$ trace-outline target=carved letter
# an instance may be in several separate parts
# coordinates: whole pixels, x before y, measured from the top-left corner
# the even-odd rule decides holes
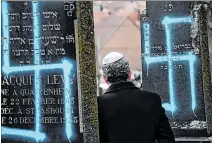
[[[56,11],[54,12],[52,12],[52,18],[57,18],[58,14]]]
[[[20,26],[12,26],[12,29],[14,29],[14,31],[18,31],[20,30]],[[19,30],[17,30],[17,29],[18,29]]]
[[[15,14],[13,13],[11,14],[10,15],[12,20],[15,19]]]
[[[31,49],[31,54],[33,57],[34,53],[34,49]]]
[[[14,38],[10,38],[10,44],[14,44]]]
[[[59,24],[54,24],[54,29],[56,30],[60,30],[60,24],[58,23]]]
[[[45,50],[43,48],[41,51],[41,55],[45,55]]]
[[[65,42],[64,37],[60,37],[60,41],[61,39],[63,43]]]
[[[30,64],[31,63],[30,60],[26,60],[26,63]]]
[[[68,43],[72,43],[70,42],[74,43],[74,38],[72,33],[71,35],[67,35],[66,38],[66,42]]]
[[[185,47],[186,49],[190,47],[188,45],[190,44],[185,44]]]
[[[16,56],[20,56],[20,50],[16,50],[17,53]]]
[[[29,55],[29,50],[24,50],[24,55]]]
[[[50,18],[50,13],[48,12],[43,12],[44,18],[47,18],[45,19]]]
[[[31,30],[32,32],[32,26],[30,25],[28,27],[30,32]]]
[[[22,64],[25,62],[22,60],[20,60],[19,63]]]
[[[19,13],[11,13],[13,14],[8,13],[8,15],[11,17],[9,18],[13,20],[16,19],[20,19],[20,17]]]
[[[18,30],[19,32],[20,30],[20,26],[16,26],[16,27]]]
[[[49,43],[49,37],[41,37],[45,39],[45,45],[46,47]]]
[[[47,25],[43,25],[43,29],[44,31],[47,30]]]
[[[14,54],[11,55],[15,56],[15,51],[16,50],[12,49],[12,53]]]
[[[58,55],[58,53],[59,49],[56,49],[56,55]]]
[[[34,15],[33,13],[28,13],[30,19],[31,18],[32,19]]]
[[[16,18],[19,19],[20,19],[20,14],[19,13],[15,13]]]
[[[64,4],[64,10],[69,10],[69,5],[68,4]]]
[[[12,31],[12,27],[10,26],[8,26],[8,30],[11,31]]]
[[[65,51],[64,48],[61,48],[61,51],[62,55],[65,55]]]
[[[68,15],[69,17],[73,15],[72,14],[74,10],[75,9],[74,4],[71,4],[69,5],[70,9],[67,13],[67,17]]]
[[[23,30],[21,31],[26,31],[26,26],[23,26]]]
[[[47,59],[46,64],[49,64],[51,62],[48,60]]]
[[[51,31],[52,29],[53,31],[53,25],[50,24],[49,26]]]
[[[51,38],[51,42],[52,44],[56,44],[57,40],[57,38],[58,37],[54,36],[49,37]]]
[[[22,19],[27,19],[27,13],[22,13]]]
[[[28,39],[29,45],[30,47],[33,43],[34,45],[33,40],[33,39]]]
[[[25,39],[26,38],[20,38],[20,43],[22,44],[26,44]]]

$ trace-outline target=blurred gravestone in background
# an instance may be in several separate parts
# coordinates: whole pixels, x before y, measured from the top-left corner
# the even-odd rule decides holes
[[[41,1],[37,2],[23,1],[2,1],[2,9],[1,13],[2,19],[2,61],[1,65],[2,69],[2,85],[1,104],[2,122],[1,143],[34,143],[38,142],[51,143],[70,143],[79,143],[83,142],[88,143],[99,143],[98,136],[97,106],[96,99],[96,80],[95,55],[93,23],[92,2],[56,1]]]
[[[205,20],[205,11],[203,5],[197,3],[181,1],[183,2],[166,1],[168,2],[147,2],[146,15],[141,15],[142,62],[142,73],[143,89],[146,90],[158,93],[162,99],[163,105],[169,118],[176,137],[197,137],[208,136],[208,133],[211,133],[211,108],[212,104],[211,97],[211,84],[210,80],[209,61],[207,38],[207,32]]]

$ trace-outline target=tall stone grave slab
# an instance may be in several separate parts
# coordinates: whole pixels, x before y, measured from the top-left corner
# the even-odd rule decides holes
[[[1,35],[2,39],[1,51],[2,49],[1,76],[1,107],[2,143],[34,143],[38,142],[47,143],[95,143],[99,142],[98,137],[97,102],[96,101],[96,78],[95,53],[93,23],[92,2],[60,1],[2,1],[1,14],[2,20],[1,27],[2,31]]]
[[[211,108],[212,104],[211,99],[211,89],[209,81],[210,71],[205,67],[209,66],[208,61],[209,61],[207,41],[203,41],[207,35],[207,30],[200,29],[205,25],[203,16],[204,14],[203,5],[197,3],[184,1],[180,2],[173,1],[161,2],[148,1],[147,4],[146,14],[141,15],[142,58],[142,72],[143,89],[146,90],[158,93],[161,97],[164,107],[169,118],[176,137],[208,136],[208,134],[211,130]]]

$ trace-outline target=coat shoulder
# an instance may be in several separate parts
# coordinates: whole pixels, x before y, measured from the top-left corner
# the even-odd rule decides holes
[[[153,100],[157,100],[158,101],[159,100],[160,102],[160,95],[159,95],[156,93],[147,91],[141,90],[142,95],[144,95],[148,97]]]
[[[142,97],[149,100],[160,103],[161,101],[160,95],[159,95],[156,93],[143,90],[139,90],[141,89],[137,90],[136,91],[136,92],[132,93],[136,95],[134,96]],[[100,101],[101,101],[113,98],[114,95],[115,97],[115,94],[113,93],[105,93],[101,96],[98,96],[97,100]]]

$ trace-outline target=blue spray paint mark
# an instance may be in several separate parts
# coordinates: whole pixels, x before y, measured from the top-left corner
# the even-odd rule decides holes
[[[39,77],[40,71],[39,69],[35,69],[34,72],[34,83],[35,97],[35,104],[36,110],[35,108],[36,114],[36,118],[35,116],[36,123],[35,121],[36,126],[35,128],[36,132],[40,132],[40,128],[41,124],[40,120],[42,117],[41,113],[41,109],[40,105],[39,100],[41,97],[40,93],[41,89],[40,88],[41,84],[39,79],[36,77]],[[34,30],[33,34],[34,44],[34,55],[35,53],[34,60],[34,65],[40,65],[40,61],[39,50],[41,49],[40,45],[41,46],[40,40],[38,39],[40,36],[40,30],[39,32],[40,26],[39,18],[36,14],[33,19],[33,27],[38,27]],[[33,14],[35,14],[39,12],[39,7],[38,2],[32,2],[32,6]]]
[[[9,33],[6,27],[10,26],[9,25],[8,12],[8,3],[4,1],[2,3],[2,12],[1,10],[2,16],[2,24],[3,30],[2,28],[3,34],[2,32],[3,42],[3,55],[7,55],[8,56],[3,56],[3,61],[4,65],[1,65],[4,67],[1,67],[5,69],[4,66],[7,67],[9,67],[9,55],[10,53],[8,49],[9,45],[9,39],[10,41],[9,36],[10,38]]]
[[[162,23],[165,27],[166,40],[167,54],[166,56],[162,56],[152,57],[150,56],[151,52],[150,45],[150,24],[145,23],[143,24],[144,38],[144,55],[145,53],[144,59],[147,65],[147,75],[148,77],[149,64],[159,63],[164,62],[168,62],[168,76],[169,90],[170,102],[168,103],[164,103],[163,106],[167,111],[171,111],[173,116],[173,114],[176,110],[176,106],[175,101],[176,96],[174,83],[173,70],[174,70],[173,63],[175,61],[189,61],[189,66],[190,72],[189,70],[190,80],[191,94],[192,106],[193,113],[196,107],[196,98],[195,83],[195,79],[194,66],[196,58],[197,57],[190,52],[188,54],[184,55],[172,55],[172,38],[171,31],[172,27],[171,26],[172,24],[181,23],[187,23],[191,24],[192,20],[190,16],[185,17],[177,18],[164,17]]]
[[[61,69],[63,70],[64,80],[64,88],[69,92],[64,92],[64,97],[65,101],[70,101],[71,97],[72,97],[71,92],[71,84],[69,75],[70,75],[73,69],[72,65],[73,66],[72,62],[67,59],[63,59],[61,63],[49,64],[40,64],[40,57],[41,59],[39,52],[41,48],[40,33],[39,28],[40,30],[40,19],[38,15],[35,14],[40,12],[39,11],[39,3],[37,2],[32,2],[32,6],[33,12],[36,16],[33,19],[33,27],[38,27],[33,30],[34,50],[34,65],[14,66],[10,66],[10,60],[9,55],[10,51],[9,47],[10,37],[9,32],[6,27],[10,26],[9,25],[8,14],[8,3],[4,1],[2,3],[2,19],[3,33],[4,34],[1,36],[5,38],[3,42],[3,60],[2,71],[7,75],[12,73],[16,73],[34,71],[34,79],[35,101],[35,121],[35,130],[30,130],[11,128],[6,127],[2,127],[2,136],[20,136],[28,138],[34,138],[37,142],[39,141],[43,141],[46,137],[45,133],[42,133],[42,117],[41,108],[39,100],[41,97],[40,93],[41,89],[41,83],[39,79],[36,77],[40,77],[40,71],[43,70],[50,70]],[[73,135],[73,130],[72,123],[69,121],[65,121],[65,132],[68,139],[70,141]],[[65,102],[64,106],[65,110],[65,119],[68,120],[72,119],[72,115],[67,111],[72,108],[71,107],[71,103],[69,103]]]
[[[30,130],[18,129],[12,128],[2,127],[2,135],[7,136],[8,134],[8,138],[11,138],[11,134],[13,136],[20,136],[29,138],[36,139],[38,143],[38,141],[43,141],[46,137],[44,133],[42,133]]]

